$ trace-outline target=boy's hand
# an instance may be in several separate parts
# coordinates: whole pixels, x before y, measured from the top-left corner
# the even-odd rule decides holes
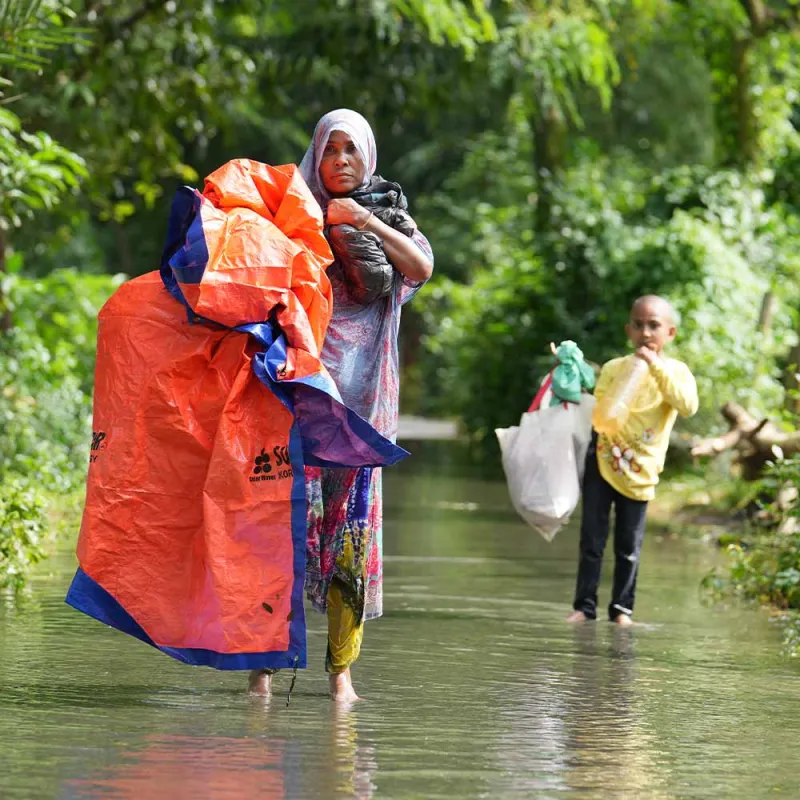
[[[659,359],[659,357],[657,353],[647,347],[641,347],[636,351],[635,355],[642,359],[649,365],[651,365]]]

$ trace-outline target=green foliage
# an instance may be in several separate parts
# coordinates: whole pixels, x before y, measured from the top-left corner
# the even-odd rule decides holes
[[[62,271],[40,280],[32,280],[13,273],[3,277],[3,298],[18,324],[0,337],[0,374],[4,375],[0,396],[0,581],[18,587],[24,581],[25,569],[41,557],[41,541],[49,495],[66,493],[83,484],[90,436],[91,395],[90,390],[96,335],[96,317],[100,306],[120,280],[109,276],[81,276],[76,272]]]
[[[120,280],[109,276],[91,276],[85,281],[75,274],[64,271],[34,282],[17,275],[6,276],[3,287],[7,305],[19,323],[0,338],[0,371],[5,379],[0,395],[0,476],[18,476],[44,487],[65,492],[85,475],[86,445],[90,432],[90,387],[96,337],[96,316],[100,306]]]
[[[783,643],[785,651],[792,656],[796,657],[800,656],[800,613],[794,612],[787,612],[781,616],[778,620],[781,624],[783,635]]]
[[[800,506],[796,494],[796,490],[800,485],[800,455],[769,465],[761,485],[762,504],[772,524],[769,529],[752,528],[747,546],[731,545],[728,549],[732,559],[727,577],[715,572],[705,579],[706,587],[713,589],[718,596],[733,594],[745,599],[787,610],[784,620],[785,642],[788,650],[794,654],[800,654],[800,565]],[[786,502],[785,493],[791,486],[795,488],[794,498]]]
[[[684,19],[686,29],[695,40],[702,43],[713,87],[713,110],[715,118],[716,161],[727,165],[736,164],[746,166],[752,163],[767,162],[775,157],[792,131],[786,123],[799,87],[798,56],[800,17],[794,0],[761,0],[757,3],[745,3],[740,0],[712,0],[712,2],[694,3],[678,12]]]
[[[698,417],[699,430],[712,424],[720,396],[738,401],[758,414],[781,406],[783,395],[782,375],[776,359],[791,347],[795,339],[792,309],[796,276],[800,273],[798,230],[788,222],[782,207],[768,205],[764,195],[771,173],[748,177],[732,171],[680,170],[657,180],[652,203],[666,202],[672,218],[658,233],[661,259],[656,252],[653,267],[671,269],[677,275],[681,264],[685,270],[682,282],[671,282],[668,291],[683,321],[676,353],[690,364],[697,376],[702,406],[706,412]],[[770,332],[759,331],[759,310],[765,293],[774,290],[780,298],[779,309]]]
[[[18,480],[0,482],[0,589],[10,588],[17,591],[24,586],[26,573],[30,567],[41,560],[45,556],[41,544],[41,537],[44,527],[44,501],[40,492]]]
[[[12,81],[0,75],[0,225],[0,231],[22,226],[23,220],[32,218],[35,211],[52,210],[67,193],[74,192],[87,173],[83,159],[61,146],[45,132],[31,133],[24,129],[18,116],[1,106],[19,99],[21,95],[5,99]],[[39,74],[48,61],[47,57],[59,47],[79,41],[81,32],[66,25],[64,20],[73,15],[62,4],[41,0],[0,0],[0,64],[6,71],[27,70]]]
[[[179,3],[142,3],[135,0],[99,0],[86,8],[83,3],[72,3],[79,24],[92,28],[92,37],[55,52],[50,73],[59,79],[42,82],[18,103],[24,124],[44,121],[49,132],[67,146],[86,155],[90,175],[86,193],[101,222],[128,223],[133,216],[156,207],[167,184],[198,182],[200,169],[209,170],[233,155],[252,155],[275,164],[298,159],[318,107],[328,107],[345,90],[360,107],[371,86],[391,84],[395,75],[404,83],[423,82],[390,56],[424,40],[430,50],[451,48],[463,62],[496,33],[485,2],[399,0],[349,1],[323,4],[306,0],[266,3],[260,0],[215,1],[189,0]],[[19,78],[21,89],[33,89],[33,79]],[[375,60],[384,67],[378,79]],[[357,83],[368,80],[366,93]],[[306,107],[305,94],[314,100]]]
[[[89,176],[80,208],[91,210],[98,240],[108,227],[121,233],[104,244],[109,262],[122,250],[123,270],[136,273],[152,268],[158,253],[150,240],[165,216],[165,206],[176,182],[193,182],[231,156],[251,156],[274,164],[299,160],[317,116],[339,104],[361,109],[375,125],[380,140],[381,169],[403,178],[413,198],[415,185],[435,186],[456,166],[472,132],[499,125],[511,96],[521,94],[528,99],[528,113],[557,105],[565,118],[578,119],[577,91],[585,86],[608,104],[618,72],[612,44],[614,2],[490,3],[483,0],[345,0],[335,3],[240,0],[225,2],[140,3],[135,0],[98,0],[89,6],[75,2],[76,24],[91,29],[91,36],[53,54],[53,62],[43,77],[18,78],[22,97],[15,108],[25,129],[45,128],[51,136],[86,159]],[[39,244],[25,231],[14,241],[27,250]],[[60,212],[75,217],[79,206],[65,203]],[[58,226],[59,234],[76,227],[71,220]]]
[[[585,121],[585,128],[606,152],[614,153],[620,148],[635,153],[639,162],[658,168],[713,163],[715,143],[713,81],[701,48],[687,29],[686,21],[675,5],[653,0],[642,10],[641,4],[621,3],[622,11],[614,15],[618,26],[612,39],[620,69],[620,77],[608,112],[581,94],[581,113]]]
[[[59,489],[68,488],[81,463],[81,445],[85,443],[88,429],[87,421],[89,410],[88,398],[81,390],[75,371],[77,362],[69,346],[61,346],[51,352],[40,339],[15,332],[4,337],[0,357],[7,382],[3,390],[0,405],[4,426],[0,439],[0,456],[3,461],[3,473],[27,476],[41,485]]]
[[[539,3],[517,2],[508,3],[510,10],[499,30],[498,42],[491,56],[494,81],[500,83],[511,80],[539,113],[547,109],[556,109],[563,118],[577,122],[581,119],[575,99],[577,90],[583,85],[597,91],[606,109],[610,103],[613,85],[619,80],[619,70],[609,31],[611,2],[580,1]]]
[[[780,404],[784,388],[775,358],[794,343],[791,282],[799,273],[797,228],[781,207],[766,204],[771,174],[745,176],[699,168],[683,168],[652,174],[619,152],[613,161],[583,156],[554,187],[552,232],[534,236],[532,186],[523,165],[530,159],[524,121],[517,133],[505,139],[486,137],[436,202],[424,209],[432,227],[451,236],[438,248],[445,251],[445,272],[470,279],[467,284],[439,278],[435,293],[427,293],[428,349],[438,385],[446,390],[432,410],[460,413],[477,438],[491,440],[493,428],[515,422],[549,365],[548,342],[572,338],[598,364],[626,350],[624,327],[632,300],[646,292],[667,295],[682,318],[674,354],[686,360],[698,377],[703,412],[693,424],[700,430],[715,422],[720,397],[736,399],[758,412]],[[490,174],[497,191],[456,209],[438,229],[436,216],[454,205],[454,198],[481,173]],[[758,330],[760,300],[769,289],[782,299],[768,335]]]
[[[7,110],[0,108],[0,230],[20,227],[25,219],[33,219],[34,212],[53,209],[69,192],[74,192],[87,173],[83,159],[58,144],[48,135],[42,132],[31,134],[22,130],[19,118]]]
[[[0,0],[0,65],[6,69],[21,69],[37,71],[47,64],[47,55],[59,47],[79,40],[84,32],[67,24],[76,17],[73,11],[64,3],[51,0]]]
[[[800,537],[775,537],[765,541],[761,541],[755,549],[747,550],[738,545],[732,548],[734,564],[731,570],[730,580],[735,591],[743,596],[753,599],[765,604],[775,605],[784,608],[800,608]]]
[[[375,12],[381,29],[386,33],[399,37],[400,33],[398,22],[406,18],[420,26],[434,45],[441,45],[447,43],[462,48],[469,58],[473,57],[478,46],[482,43],[494,40],[497,35],[495,22],[489,11],[490,3],[485,0],[472,0],[464,3],[447,0],[394,0],[390,3],[392,14],[381,14],[381,7],[386,5],[382,2],[375,4]]]
[[[29,342],[39,342],[50,355],[51,362],[55,364],[61,354],[66,359],[63,374],[74,377],[84,392],[91,393],[95,356],[98,312],[110,295],[125,279],[125,275],[85,274],[73,269],[58,270],[42,278],[34,279],[21,274],[22,258],[18,255],[10,258],[7,268],[9,273],[4,282],[5,305],[15,322],[12,334]]]

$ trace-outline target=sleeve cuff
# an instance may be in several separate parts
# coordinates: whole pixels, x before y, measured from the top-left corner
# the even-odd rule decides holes
[[[667,377],[668,373],[665,365],[661,357],[660,356],[649,365],[650,372],[657,378]]]

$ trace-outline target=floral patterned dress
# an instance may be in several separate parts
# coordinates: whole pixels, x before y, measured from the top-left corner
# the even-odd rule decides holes
[[[309,508],[307,545],[306,592],[318,611],[326,611],[328,586],[334,577],[344,584],[344,598],[363,620],[379,617],[382,613],[382,486],[380,469],[332,469],[306,468]],[[337,384],[345,404],[371,423],[380,433],[394,441],[397,435],[399,390],[398,333],[402,306],[413,297],[422,284],[411,282],[396,271],[392,293],[366,305],[355,304],[348,295],[341,270],[335,262],[328,270],[333,290],[334,308],[321,358]],[[433,255],[427,239],[418,230],[412,239],[433,262]]]

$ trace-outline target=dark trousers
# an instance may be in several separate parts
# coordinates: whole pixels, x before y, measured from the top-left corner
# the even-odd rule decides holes
[[[615,564],[611,602],[608,611],[610,620],[622,614],[632,615],[639,561],[645,529],[647,502],[630,499],[621,494],[601,477],[597,463],[596,435],[588,451],[584,481],[579,565],[573,609],[583,612],[589,619],[595,619],[597,614],[597,591],[601,573],[602,559],[608,537],[611,507],[615,509],[614,540]]]

